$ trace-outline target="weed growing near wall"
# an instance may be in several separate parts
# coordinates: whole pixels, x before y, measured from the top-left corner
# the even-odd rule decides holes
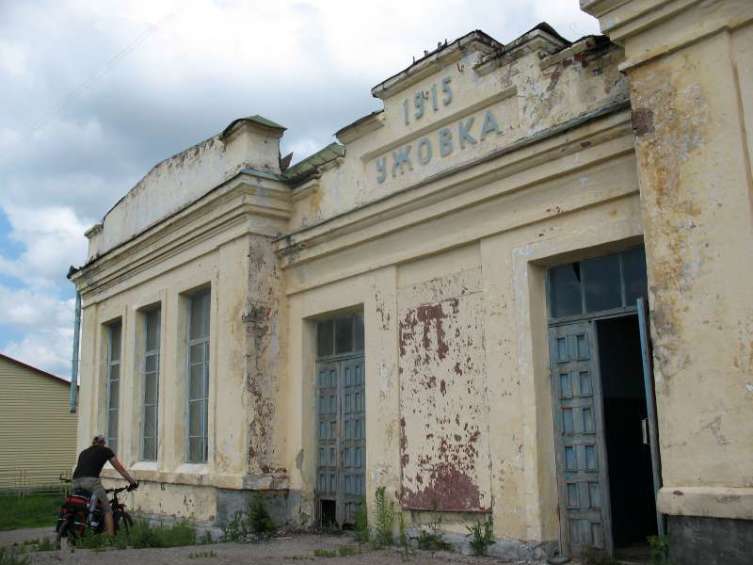
[[[650,536],[648,540],[650,547],[650,556],[652,565],[671,565],[671,562],[669,558],[669,540],[668,536]]]
[[[466,537],[470,537],[469,544],[474,555],[478,556],[482,556],[486,555],[489,547],[495,543],[493,532],[493,522],[490,515],[485,522],[478,520],[471,526],[467,526],[468,533]]]
[[[257,541],[271,537],[277,529],[266,508],[261,494],[255,493],[248,504],[246,512],[237,512],[223,529],[223,540],[227,542],[238,542]]]
[[[375,500],[375,525],[372,542],[375,547],[379,547],[388,546],[393,544],[393,531],[395,514],[394,503],[392,500],[386,501],[385,487],[383,486],[376,489]]]
[[[355,515],[354,534],[355,539],[360,543],[369,543],[370,535],[368,523],[368,512],[365,497],[360,503],[357,511]]]

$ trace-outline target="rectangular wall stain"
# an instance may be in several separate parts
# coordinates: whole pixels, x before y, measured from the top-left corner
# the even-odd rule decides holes
[[[480,290],[480,269],[472,269],[411,286],[399,292],[399,316],[401,441],[400,445],[402,480],[401,502],[404,508],[423,510],[456,511],[482,511],[490,508],[489,464],[487,442],[485,370],[484,361],[483,296]]]

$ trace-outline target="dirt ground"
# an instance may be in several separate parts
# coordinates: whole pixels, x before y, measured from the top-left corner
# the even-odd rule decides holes
[[[358,547],[349,536],[307,535],[295,535],[257,544],[218,544],[158,549],[136,549],[97,551],[85,550],[66,550],[28,553],[31,564],[60,565],[74,564],[119,565],[126,563],[136,563],[140,565],[165,565],[179,563],[189,563],[197,565],[282,565],[312,562],[324,564],[405,565],[421,565],[435,563],[454,563],[472,565],[485,565],[501,562],[492,558],[478,558],[443,552],[433,553],[414,550],[406,560],[397,549],[374,551],[365,546],[361,554],[338,557],[319,557],[314,554],[315,550],[325,550],[336,551],[338,547],[346,545]],[[49,529],[1,532],[0,545],[49,536]],[[516,562],[520,565],[545,565],[537,562]]]

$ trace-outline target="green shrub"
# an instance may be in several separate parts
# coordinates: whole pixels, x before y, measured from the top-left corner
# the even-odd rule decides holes
[[[337,557],[337,552],[334,550],[321,549],[318,549],[314,550],[314,556],[319,557],[323,557],[330,558]]]
[[[375,547],[379,547],[388,546],[393,544],[393,529],[395,513],[394,504],[392,500],[386,501],[385,486],[381,486],[376,490],[375,499],[375,509],[376,513],[375,520],[375,528],[372,541]]]
[[[263,497],[256,492],[248,504],[246,512],[237,512],[231,520],[226,525],[223,529],[223,540],[227,542],[242,542],[249,541],[252,536],[259,538],[268,537],[275,533],[276,527],[264,504]]]
[[[370,535],[368,523],[368,512],[365,498],[361,500],[355,516],[354,535],[356,540],[360,543],[369,543]]]
[[[467,536],[471,538],[469,543],[473,554],[477,556],[482,556],[487,555],[488,547],[494,544],[493,523],[490,515],[485,522],[478,520],[471,526],[467,526],[468,533]]]
[[[274,533],[275,529],[274,523],[265,506],[262,496],[258,493],[254,493],[248,509],[248,518],[251,531],[258,536],[268,536]]]
[[[666,536],[650,536],[648,540],[650,547],[650,556],[652,565],[670,565],[669,552],[669,538]]]
[[[360,553],[359,549],[356,547],[348,545],[338,547],[337,552],[338,556],[342,557],[346,557],[356,555]]]
[[[418,536],[417,542],[419,549],[429,551],[452,551],[454,546],[445,540],[441,531],[432,529],[421,529]]]
[[[223,541],[228,542],[234,542],[245,541],[247,533],[245,523],[244,512],[236,512],[232,519],[223,527]]]

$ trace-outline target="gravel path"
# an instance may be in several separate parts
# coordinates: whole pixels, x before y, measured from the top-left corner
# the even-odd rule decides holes
[[[48,527],[42,528],[34,528],[0,531],[0,546],[19,544],[31,540],[45,538],[45,537],[54,538],[54,532],[52,528]]]
[[[160,549],[139,549],[96,551],[84,550],[68,550],[28,553],[32,564],[61,565],[69,564],[118,565],[125,563],[136,563],[140,565],[172,565],[176,563],[189,563],[197,565],[278,565],[311,562],[326,564],[403,565],[407,563],[418,565],[437,563],[452,563],[472,565],[488,565],[499,561],[489,558],[478,558],[443,552],[434,553],[414,551],[405,561],[398,550],[392,549],[374,551],[365,547],[363,553],[341,557],[319,557],[314,555],[315,550],[335,551],[341,546],[358,547],[348,536],[296,535],[258,544],[218,544]],[[531,565],[544,565],[539,563],[527,562]],[[36,529],[36,537],[42,537]],[[43,531],[49,533],[49,528]]]

